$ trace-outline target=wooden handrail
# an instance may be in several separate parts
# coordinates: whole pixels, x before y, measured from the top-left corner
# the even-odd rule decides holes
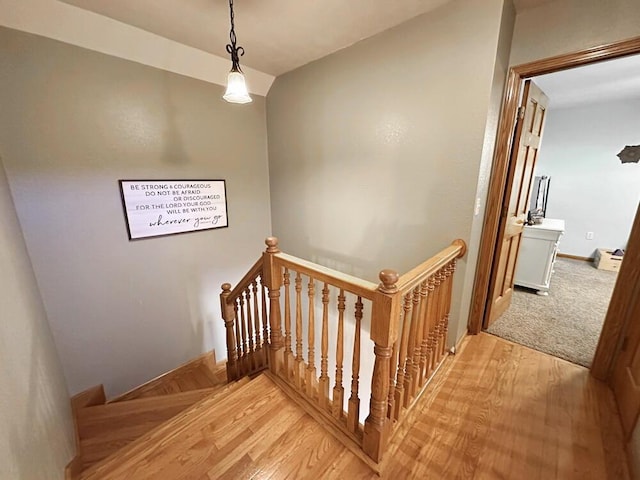
[[[263,269],[263,261],[262,257],[258,259],[248,272],[243,277],[236,286],[237,287],[233,288],[228,296],[228,301],[230,302],[236,299],[254,280],[258,275],[260,275]]]
[[[424,262],[401,276],[396,285],[398,290],[405,293],[412,289],[426,279],[432,276],[455,258],[461,258],[465,255],[467,247],[465,242],[460,239],[455,239],[452,244]]]
[[[302,274],[310,276],[322,282],[326,282],[336,287],[367,299],[372,300],[378,287],[375,283],[316,264],[284,253],[277,253],[274,256],[283,267],[290,268],[299,272]]]

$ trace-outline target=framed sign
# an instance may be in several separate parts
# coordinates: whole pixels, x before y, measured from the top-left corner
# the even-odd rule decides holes
[[[128,234],[130,240],[228,227],[225,180],[119,180],[120,189],[126,221]]]

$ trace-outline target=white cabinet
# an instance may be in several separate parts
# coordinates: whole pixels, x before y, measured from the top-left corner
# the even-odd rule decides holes
[[[551,277],[560,239],[565,229],[564,220],[552,219],[544,219],[540,225],[524,226],[518,257],[514,284],[538,290],[539,295],[548,295]]]

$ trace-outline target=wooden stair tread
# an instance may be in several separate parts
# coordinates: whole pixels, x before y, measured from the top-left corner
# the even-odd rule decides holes
[[[81,439],[91,436],[94,430],[117,426],[118,423],[129,424],[154,418],[155,416],[166,417],[166,411],[172,416],[187,407],[216,392],[219,388],[208,388],[152,397],[145,397],[123,402],[111,403],[83,408],[78,411],[79,431]]]
[[[149,438],[157,439],[162,437],[165,431],[171,433],[179,419],[190,418],[193,414],[192,410],[200,413],[202,403],[211,406],[231,395],[250,382],[247,377],[231,384],[226,384],[222,388],[206,389],[209,393],[205,396],[203,391],[185,392],[171,396],[186,398],[194,398],[198,393],[203,394],[193,402],[170,416],[164,418],[161,422],[147,423],[145,418],[136,424],[125,425],[115,432],[109,433],[100,438],[89,438],[82,440],[83,450],[83,460],[85,469],[80,478],[102,478],[100,474],[94,477],[89,477],[96,467],[119,463],[118,459],[132,448]],[[144,398],[104,405],[108,406],[117,406],[118,410],[126,411],[127,404],[134,403],[153,405],[154,400],[164,402],[167,396],[159,396],[152,398]],[[95,415],[97,423],[102,423],[108,415],[98,410]]]
[[[332,462],[326,460],[342,455],[354,456],[327,432],[301,408],[287,397],[277,385],[265,375],[261,375],[221,399],[207,398],[121,450],[102,463],[95,465],[80,478],[85,480],[130,478],[141,479],[163,478],[168,480],[194,478],[237,478],[240,471],[253,469],[259,462],[261,467],[274,472],[281,468],[293,469],[302,475],[302,470],[308,473]],[[362,463],[363,473],[370,470]]]
[[[78,424],[78,430],[82,452],[82,461],[84,468],[105,458],[186,409],[195,403],[215,393],[217,389],[209,388],[164,396],[144,398],[123,402],[93,406],[82,409],[77,412]]]
[[[208,352],[184,364],[171,371],[161,375],[130,391],[108,401],[107,403],[117,403],[140,398],[152,397],[208,388],[227,384],[225,363],[215,364],[215,357],[212,352]]]

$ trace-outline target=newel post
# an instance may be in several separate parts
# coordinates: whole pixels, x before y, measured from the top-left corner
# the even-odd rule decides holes
[[[377,462],[381,462],[391,431],[391,421],[387,418],[388,399],[390,384],[390,362],[393,345],[397,337],[397,327],[402,297],[399,292],[396,284],[399,278],[398,273],[392,270],[382,270],[379,276],[381,281],[374,299],[372,309],[371,332],[370,336],[374,343],[375,361],[372,382],[370,405],[370,412],[364,424],[363,449],[367,455]]]
[[[282,319],[280,303],[280,290],[283,281],[282,268],[276,264],[275,254],[280,253],[278,246],[278,239],[275,237],[268,237],[265,241],[267,248],[263,255],[263,280],[268,289],[268,294],[270,302],[269,316],[270,334],[269,367],[272,373],[276,374],[280,370],[284,360],[284,344],[282,332]]]
[[[229,283],[225,283],[221,286],[222,290],[220,295],[221,309],[226,331],[227,359],[226,369],[228,383],[239,378],[239,373],[237,369],[237,361],[236,342],[234,333],[235,313],[234,307],[227,302],[231,292],[231,286]]]

